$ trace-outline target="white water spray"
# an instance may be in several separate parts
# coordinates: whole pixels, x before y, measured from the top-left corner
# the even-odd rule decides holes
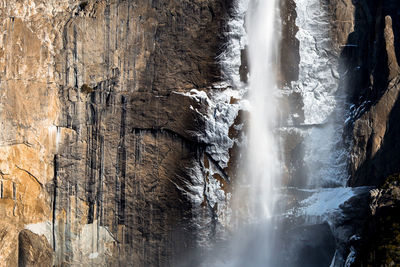
[[[276,83],[277,56],[279,36],[277,29],[278,9],[278,0],[251,0],[247,11],[246,24],[248,37],[249,79],[247,108],[250,112],[248,123],[247,142],[242,151],[245,156],[244,168],[240,170],[241,178],[236,185],[233,196],[235,219],[234,235],[228,244],[230,252],[227,260],[223,259],[211,266],[227,266],[231,267],[248,266],[256,267],[261,266],[276,266],[274,254],[274,231],[273,222],[275,195],[275,190],[279,186],[281,175],[281,168],[279,154],[278,138],[275,132],[277,125],[277,104],[276,95],[278,90]]]
[[[248,47],[248,53],[250,66],[249,89],[249,105],[250,113],[247,151],[246,178],[250,187],[250,214],[261,220],[272,217],[274,198],[273,192],[280,180],[280,166],[278,148],[278,139],[274,131],[276,127],[277,117],[276,91],[277,93],[276,77],[278,42],[279,38],[276,30],[277,8],[277,0],[255,0],[250,3],[247,17]]]

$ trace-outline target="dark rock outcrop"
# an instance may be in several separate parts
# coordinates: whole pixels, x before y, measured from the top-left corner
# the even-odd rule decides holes
[[[45,237],[37,235],[28,230],[23,230],[19,233],[18,242],[18,267],[49,267],[53,266],[53,256],[54,252],[52,248]]]
[[[353,266],[396,266],[400,264],[400,183],[399,174],[388,176],[385,183],[380,189],[374,189],[371,194],[369,214],[365,217],[366,221],[362,230],[360,239],[353,243],[353,249],[356,257]]]
[[[300,59],[299,50],[299,42],[296,36],[298,30],[295,22],[297,17],[295,7],[296,9],[296,5],[294,0],[286,0],[284,1],[280,1],[280,5],[282,25],[282,34],[280,42],[280,64],[281,68],[279,74],[279,81],[282,85],[286,85],[291,84],[289,83],[298,79],[299,70],[298,68]]]
[[[399,132],[397,120],[400,113],[398,111],[399,73],[398,59],[400,55],[398,38],[400,27],[398,17],[399,4],[395,1],[383,1],[377,2],[355,1],[355,22],[354,31],[349,35],[347,43],[343,50],[342,55],[344,69],[342,74],[349,92],[349,101],[354,104],[351,109],[354,122],[351,128],[352,149],[350,160],[350,170],[351,178],[348,184],[353,186],[368,185],[380,185],[389,174],[400,171],[400,159],[397,155]]]

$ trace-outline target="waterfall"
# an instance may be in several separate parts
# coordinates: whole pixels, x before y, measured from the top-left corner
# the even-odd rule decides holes
[[[250,0],[246,17],[246,29],[248,40],[248,46],[247,53],[249,61],[249,70],[247,106],[249,113],[247,135],[247,144],[241,148],[246,160],[234,192],[234,207],[236,211],[243,209],[237,219],[240,222],[235,230],[236,234],[231,245],[232,254],[229,263],[223,266],[237,267],[242,266],[275,266],[273,253],[275,244],[274,213],[274,206],[276,199],[276,191],[279,186],[281,178],[278,137],[276,133],[277,123],[277,101],[276,96],[278,92],[276,81],[278,59],[277,61],[279,39],[278,22],[278,0]]]
[[[346,97],[343,92],[338,93],[339,81],[337,56],[332,51],[330,31],[330,18],[328,4],[317,0],[295,0],[298,32],[296,36],[299,42],[299,76],[297,80],[288,85],[278,87],[277,83],[280,31],[279,0],[236,0],[240,11],[237,20],[230,23],[237,34],[233,34],[226,53],[221,61],[233,87],[241,91],[244,98],[242,108],[248,112],[245,142],[241,144],[241,152],[244,159],[238,171],[240,179],[234,183],[231,201],[232,214],[226,242],[214,249],[212,259],[202,266],[253,266],[318,266],[339,265],[343,258],[336,246],[341,242],[344,243],[352,232],[337,226],[344,217],[341,205],[355,196],[366,192],[364,188],[356,189],[343,187],[346,177],[346,157],[347,151],[342,139],[345,117]],[[300,95],[304,120],[293,110],[286,118],[278,103],[292,94]],[[248,84],[240,83],[238,61],[239,50],[245,47],[244,42],[247,46],[247,56],[249,63]],[[302,164],[294,165],[283,159],[286,142],[298,142],[299,152],[295,155]],[[242,13],[246,13],[246,35],[240,28],[243,18]],[[293,169],[301,168],[299,176]],[[281,170],[290,170],[286,174]],[[243,11],[245,5],[248,11]]]
[[[275,97],[277,93],[276,76],[278,42],[279,38],[276,31],[277,7],[277,0],[255,0],[250,3],[247,18],[248,46],[249,70],[250,68],[249,83],[249,112],[250,110],[248,133],[248,145],[245,152],[247,161],[244,178],[249,182],[250,194],[249,202],[252,210],[250,213],[257,219],[265,219],[272,217],[274,198],[274,190],[280,180],[280,167],[278,147],[278,139],[274,131],[277,125],[277,102]]]
[[[276,132],[277,126],[277,101],[276,96],[278,92],[276,80],[278,60],[279,26],[278,0],[240,0],[237,6],[242,7],[248,2],[246,17],[247,47],[247,54],[249,61],[249,77],[247,85],[235,86],[245,91],[244,107],[249,113],[246,132],[247,138],[241,152],[244,156],[243,169],[239,170],[239,181],[234,181],[234,189],[232,202],[233,216],[232,236],[228,241],[224,251],[223,245],[219,247],[215,257],[211,264],[208,262],[201,266],[227,266],[231,267],[250,266],[254,267],[263,266],[277,266],[272,263],[274,247],[274,205],[276,198],[276,191],[279,186],[281,178],[281,166],[279,154],[279,139]],[[230,79],[234,81],[238,79]]]

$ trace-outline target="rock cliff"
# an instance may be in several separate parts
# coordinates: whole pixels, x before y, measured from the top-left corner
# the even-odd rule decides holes
[[[354,31],[348,35],[347,42],[341,51],[341,70],[342,86],[348,92],[349,110],[350,116],[346,124],[347,131],[346,136],[350,149],[348,186],[371,186],[378,187],[370,192],[369,205],[367,212],[360,224],[359,231],[360,236],[350,241],[350,246],[348,262],[352,266],[383,266],[396,265],[400,263],[398,256],[398,223],[399,195],[398,175],[400,164],[398,155],[400,131],[398,122],[400,113],[398,100],[400,71],[398,60],[400,53],[399,35],[400,31],[399,16],[400,4],[396,1],[353,1],[349,4],[354,11]]]
[[[212,234],[218,208],[209,202],[205,190],[208,183],[215,183],[214,189],[222,191],[221,187],[228,179],[224,170],[227,166],[214,151],[219,134],[210,132],[206,122],[210,106],[208,96],[225,90],[227,85],[218,85],[222,78],[220,67],[216,59],[222,51],[226,21],[231,4],[227,1],[110,1],[17,0],[0,2],[0,21],[2,32],[0,39],[1,119],[2,130],[0,135],[1,213],[0,231],[2,238],[0,257],[1,266],[32,266],[32,257],[40,259],[42,266],[70,266],[96,264],[112,266],[168,266],[181,261],[197,245],[198,235]],[[205,162],[217,169],[205,180],[207,169],[212,169]],[[205,226],[195,220],[212,221]]]
[[[231,51],[237,58],[234,64],[243,82],[247,81],[248,69],[246,53],[237,43],[229,43],[228,36],[238,41],[244,18],[232,23],[231,18],[237,15],[230,0],[129,0],[95,0],[81,1],[59,0],[0,1],[0,128],[0,266],[86,266],[92,264],[107,266],[176,266],[180,264],[194,266],[197,255],[209,242],[217,240],[231,215],[226,206],[231,196],[237,168],[241,161],[239,150],[241,131],[246,125],[246,111],[240,110],[239,97],[228,67],[222,68],[220,64]],[[330,92],[337,90],[336,99],[346,95],[343,105],[349,118],[346,122],[342,143],[350,152],[348,158],[349,186],[377,186],[371,193],[369,214],[359,220],[361,241],[351,239],[342,248],[356,264],[398,264],[398,217],[390,217],[399,210],[398,175],[400,171],[399,106],[400,5],[395,1],[334,0],[321,2],[321,8],[330,18],[311,25],[330,25],[316,34],[315,57],[330,59],[321,67],[321,85]],[[279,85],[284,89],[280,107],[285,166],[284,185],[309,187],[304,159],[307,147],[304,132],[325,127],[322,117],[310,118],[316,108],[326,115],[334,109],[330,102],[307,103],[307,92],[299,89],[310,74],[300,72],[300,65],[307,70],[310,62],[302,62],[298,47],[311,36],[299,36],[296,21],[301,11],[293,0],[281,1],[282,37],[280,58]],[[339,81],[339,87],[328,88],[324,75]],[[328,263],[334,248],[330,231],[328,237],[332,252],[322,259]],[[312,239],[314,228],[305,232],[298,239]],[[351,215],[356,206],[349,202],[342,208]],[[329,228],[325,223],[316,228]],[[377,246],[366,245],[372,240]]]
[[[348,37],[348,42],[342,54],[348,72],[345,75],[350,94],[352,118],[353,123],[351,127],[353,148],[351,153],[350,170],[352,177],[349,182],[350,185],[381,185],[387,176],[400,171],[397,154],[398,146],[398,108],[397,99],[399,88],[398,83],[400,71],[398,61],[400,47],[398,41],[399,28],[398,13],[399,7],[397,1],[370,2],[358,1],[355,4],[355,31]]]
[[[399,264],[398,253],[398,208],[398,176],[400,165],[398,153],[400,136],[399,121],[400,110],[398,102],[400,69],[398,62],[400,52],[399,35],[400,31],[399,16],[400,5],[395,1],[380,1],[346,0],[344,1],[320,1],[319,11],[324,9],[329,16],[330,37],[329,44],[325,46],[325,52],[331,55],[333,72],[337,70],[338,87],[335,93],[336,105],[342,105],[343,113],[338,121],[345,124],[343,134],[339,133],[338,144],[344,147],[347,155],[344,160],[348,170],[347,185],[352,187],[367,186],[375,187],[367,198],[365,194],[347,202],[341,207],[345,219],[337,225],[335,230],[347,228],[335,242],[341,243],[339,252],[344,254],[344,259],[338,260],[340,254],[336,254],[335,264],[349,264],[345,266],[382,266]],[[321,169],[322,156],[317,146],[312,146],[311,154],[317,154],[316,165],[305,165],[304,158],[307,154],[307,139],[302,132],[307,120],[307,114],[299,112],[297,106],[305,113],[307,106],[304,91],[297,98],[290,95],[283,100],[287,102],[281,111],[285,116],[296,113],[300,115],[295,119],[289,120],[289,127],[295,126],[302,131],[285,129],[283,136],[284,144],[284,153],[287,171],[284,183],[296,187],[310,186],[307,182],[312,171]],[[293,1],[283,1],[282,10],[283,27],[282,54],[282,66],[287,65],[290,61],[301,68],[301,64],[293,62],[296,49],[296,38],[301,41],[302,34],[296,33],[299,29],[290,18],[301,15],[302,10],[293,6]],[[286,66],[284,81],[290,77],[289,81],[295,81],[302,78]],[[328,120],[308,127],[319,127],[323,129],[330,120],[336,120],[334,112]],[[316,36],[314,42],[319,53],[322,49],[322,37]],[[306,12],[309,17],[315,15],[311,10],[315,7],[311,6]],[[348,232],[350,228],[354,235],[342,239]],[[310,1],[294,1],[298,4],[307,5]],[[315,78],[323,82],[324,76]],[[284,52],[290,46],[291,53]],[[324,135],[324,140],[328,140],[329,136]],[[329,181],[322,186],[330,186]],[[318,171],[317,175],[326,174]]]

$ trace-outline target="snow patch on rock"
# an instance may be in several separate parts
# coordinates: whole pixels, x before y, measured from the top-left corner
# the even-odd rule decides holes
[[[52,222],[48,221],[44,222],[43,222],[32,224],[26,224],[24,228],[40,236],[43,235],[44,235],[49,243],[49,244],[53,245],[53,237],[52,232],[53,226]]]
[[[100,264],[103,259],[111,254],[110,248],[112,243],[116,242],[116,240],[107,228],[99,225],[97,221],[95,221],[91,224],[85,224],[78,233],[78,237],[71,243],[69,248],[73,251],[74,259],[71,259],[73,264],[88,264],[97,260]],[[53,246],[53,223],[50,221],[47,221],[38,223],[25,225],[25,229],[27,229],[38,235],[44,235],[49,243]],[[66,226],[61,226],[57,223],[55,224],[56,240],[56,248],[59,242],[64,242],[62,237],[57,235],[63,231],[60,231],[59,227],[64,227]],[[89,262],[80,262],[80,260],[86,258]]]
[[[338,218],[343,214],[342,205],[354,197],[370,191],[371,187],[358,187],[354,188],[350,187],[338,187],[336,188],[324,188],[308,190],[305,189],[299,190],[312,195],[299,202],[298,206],[289,210],[286,214],[287,216],[305,217],[307,222],[313,224],[325,222],[331,223],[333,225]]]
[[[244,25],[245,16],[247,11],[250,0],[235,0],[233,4],[233,12],[232,17],[228,20],[226,25],[227,31],[224,33],[228,41],[225,45],[226,46],[223,52],[219,55],[217,59],[220,63],[222,68],[222,74],[225,79],[229,81],[232,85],[237,86],[242,84],[240,80],[239,69],[241,65],[241,52],[245,47],[248,42],[247,37],[246,31]]]
[[[234,140],[229,138],[229,130],[236,118],[239,111],[244,108],[241,102],[233,104],[232,99],[240,100],[243,95],[243,91],[239,90],[235,90],[227,84],[223,83],[224,89],[213,90],[209,90],[208,94],[204,91],[193,89],[189,92],[184,93],[180,92],[175,92],[173,93],[184,95],[191,98],[197,102],[201,103],[207,107],[205,115],[198,110],[191,107],[196,112],[205,120],[205,128],[203,132],[190,133],[196,135],[198,140],[207,144],[206,151],[215,161],[219,163],[220,167],[224,168],[228,166],[229,158],[229,150],[234,144]],[[221,86],[221,84],[217,84],[216,86]]]
[[[296,91],[301,93],[303,97],[304,106],[305,124],[318,124],[323,123],[332,112],[336,106],[335,93],[337,89],[337,79],[334,74],[337,64],[337,60],[328,51],[332,50],[330,34],[331,27],[330,24],[330,16],[327,14],[326,7],[321,1],[309,0],[296,0],[296,9],[297,15],[296,24],[299,29],[296,36],[300,43],[300,54],[299,77],[298,81],[292,83],[292,88]]]
[[[99,253],[97,252],[93,253],[92,252],[89,256],[89,259],[94,259],[98,257],[99,255]]]
[[[322,217],[330,215],[335,212],[340,210],[340,205],[348,200],[355,195],[353,188],[346,187],[340,187],[338,188],[332,188],[320,189],[316,190],[314,194],[300,203],[301,210],[299,211],[304,215],[309,216]]]

